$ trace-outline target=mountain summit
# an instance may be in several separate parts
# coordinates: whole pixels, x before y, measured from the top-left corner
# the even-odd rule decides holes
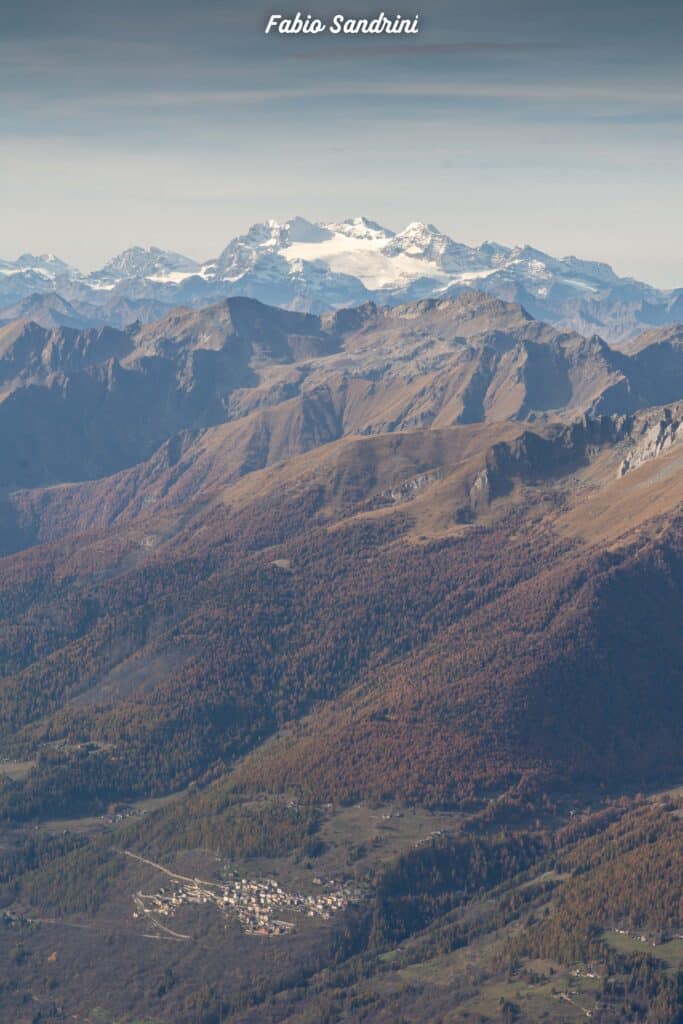
[[[391,306],[424,298],[456,293],[471,286],[522,305],[535,317],[559,327],[600,334],[612,343],[627,342],[648,327],[660,327],[683,318],[683,289],[663,291],[629,278],[620,278],[606,263],[571,256],[559,258],[528,245],[509,247],[489,241],[475,247],[458,242],[432,224],[414,221],[397,233],[363,216],[317,224],[297,215],[288,221],[265,220],[229,241],[218,255],[199,263],[179,253],[137,246],[127,249],[87,276],[52,256],[23,256],[14,262],[0,261],[0,322],[12,319],[11,312],[30,296],[58,293],[84,325],[96,326],[104,322],[121,327],[134,320],[153,321],[178,304],[199,308],[224,298],[241,295],[289,309],[319,314],[369,301]],[[37,316],[47,327],[52,323],[35,302]]]

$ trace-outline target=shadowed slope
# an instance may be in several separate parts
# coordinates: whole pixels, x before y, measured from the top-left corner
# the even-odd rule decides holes
[[[240,775],[245,784],[313,787],[319,797],[394,796],[431,804],[450,803],[530,778],[555,784],[573,779],[619,784],[674,776],[679,769],[681,568],[680,473],[662,474],[669,465],[679,466],[683,450],[675,441],[661,451],[649,447],[650,432],[679,422],[656,410],[633,421],[604,419],[531,431],[519,424],[479,425],[340,441],[238,480],[220,485],[179,508],[161,506],[155,514],[3,559],[0,710],[6,738],[23,757],[50,750],[24,784],[6,792],[5,813],[36,813],[50,801],[91,806],[114,796],[164,792],[253,750]],[[302,732],[283,733],[272,748],[257,749],[262,740],[308,715]],[[609,491],[621,513],[605,526],[600,509]],[[642,486],[662,489],[652,514],[641,504]],[[72,743],[94,742],[90,756],[73,755]],[[599,526],[595,542],[590,533],[594,508]]]
[[[234,474],[245,473],[340,437],[476,422],[570,420],[582,414],[632,414],[641,408],[683,398],[683,351],[669,341],[650,345],[630,356],[613,350],[599,338],[558,331],[530,317],[521,307],[473,291],[454,298],[431,299],[391,309],[366,306],[318,317],[275,309],[249,299],[230,299],[201,311],[178,309],[154,324],[117,331],[111,328],[79,332],[66,328],[46,329],[22,321],[0,328],[0,433],[13,439],[0,458],[0,485],[11,491],[99,478],[152,461],[157,463],[188,447],[198,432],[225,426],[225,432],[201,444],[235,446]],[[158,451],[169,444],[170,456]]]

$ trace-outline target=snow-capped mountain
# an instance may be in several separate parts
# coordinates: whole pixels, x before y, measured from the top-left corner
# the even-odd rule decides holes
[[[663,291],[629,278],[619,278],[608,265],[571,256],[558,258],[528,246],[506,247],[490,240],[475,248],[458,242],[431,225],[415,221],[397,233],[361,216],[332,223],[313,223],[299,216],[282,223],[272,220],[253,225],[248,232],[232,239],[217,257],[199,263],[179,253],[152,248],[131,247],[109,261],[98,271],[85,275],[53,256],[22,256],[13,262],[0,262],[0,321],[31,297],[30,308],[41,309],[34,297],[57,292],[85,321],[122,326],[132,319],[147,320],[178,304],[198,308],[224,297],[243,295],[294,310],[318,313],[372,301],[390,305],[441,295],[453,295],[466,288],[476,288],[522,304],[533,316],[587,333],[599,333],[612,342],[630,338],[647,326],[660,326],[683,318],[683,289]]]
[[[162,250],[156,247],[144,247],[136,246],[124,251],[107,262],[102,269],[89,276],[92,281],[116,282],[140,278],[147,278],[154,281],[175,283],[184,277],[197,271],[200,267],[195,261],[181,254]]]
[[[24,253],[14,261],[0,260],[0,273],[7,275],[30,272],[42,274],[47,277],[54,278],[71,270],[70,266],[53,254],[34,255],[29,253]]]
[[[66,263],[53,254],[34,255],[29,253],[23,253],[14,261],[0,260],[0,298],[6,294],[12,294],[13,289],[17,299],[23,298],[34,290],[33,286],[43,286],[43,291],[51,290],[57,280],[77,272]]]
[[[436,271],[451,274],[461,274],[471,271],[479,271],[490,268],[490,258],[488,254],[456,242],[432,225],[419,222],[413,222],[391,240],[384,248],[385,254],[390,257],[407,256],[432,264]]]

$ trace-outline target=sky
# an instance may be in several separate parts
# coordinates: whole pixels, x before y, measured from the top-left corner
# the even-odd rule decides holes
[[[299,215],[324,222],[362,214],[397,231],[413,220],[426,221],[469,245],[492,239],[508,245],[528,243],[557,256],[571,254],[610,262],[617,271],[665,287],[683,286],[683,3],[679,0],[544,0],[400,0],[401,6],[301,0],[300,11],[317,15],[419,14],[420,33],[410,37],[266,36],[263,29],[271,12],[293,13],[296,7],[218,0],[0,0],[0,258],[49,251],[88,271],[131,244],[156,245],[207,260],[255,222]]]

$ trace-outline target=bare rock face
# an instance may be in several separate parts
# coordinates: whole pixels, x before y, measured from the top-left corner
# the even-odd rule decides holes
[[[683,433],[680,429],[682,421],[683,407],[677,406],[673,411],[668,408],[664,409],[662,418],[653,420],[649,417],[645,417],[640,425],[637,440],[622,462],[619,469],[619,477],[623,476],[640,465],[659,456],[668,450],[683,437]]]
[[[473,509],[508,492],[516,479],[524,483],[535,483],[559,477],[585,464],[603,445],[615,445],[631,434],[633,419],[626,416],[609,416],[591,417],[586,415],[579,421],[552,429],[548,437],[527,429],[514,442],[499,442],[492,447],[486,457],[486,466],[476,478],[471,491]]]
[[[488,506],[493,495],[489,470],[486,466],[476,476],[469,492],[470,511],[472,515],[476,516],[476,514]],[[460,518],[463,519],[462,512]]]

